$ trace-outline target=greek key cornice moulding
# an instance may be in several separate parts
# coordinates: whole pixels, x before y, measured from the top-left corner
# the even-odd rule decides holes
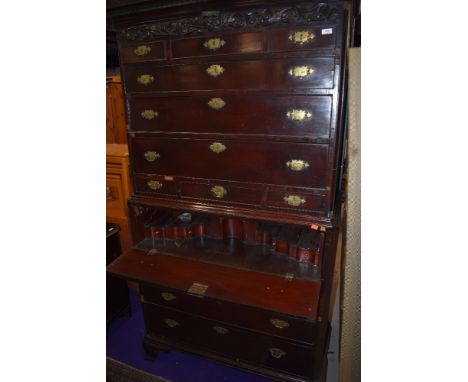
[[[118,40],[137,41],[148,41],[163,36],[177,36],[220,31],[223,30],[234,30],[266,26],[275,24],[282,25],[294,24],[299,25],[305,25],[319,21],[333,21],[339,15],[339,9],[337,4],[333,3],[322,3],[318,2],[306,7],[301,6],[264,8],[252,10],[229,12],[218,11],[204,12],[197,16],[180,19],[173,21],[165,21],[135,26],[124,29],[118,32]]]

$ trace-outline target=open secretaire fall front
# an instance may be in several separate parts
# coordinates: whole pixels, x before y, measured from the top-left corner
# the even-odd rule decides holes
[[[114,23],[118,31],[119,55],[125,92],[134,194],[128,204],[133,246],[108,267],[108,271],[138,284],[144,313],[145,331],[142,341],[148,359],[154,358],[158,351],[174,350],[183,351],[284,381],[318,381],[324,379],[328,344],[330,295],[339,227],[343,146],[343,112],[347,5],[339,1],[326,2],[238,0],[234,1],[205,1],[151,2],[114,11]]]

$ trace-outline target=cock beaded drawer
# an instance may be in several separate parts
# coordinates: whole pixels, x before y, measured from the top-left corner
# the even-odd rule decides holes
[[[347,30],[347,3],[339,2],[237,0],[233,1],[193,1],[149,2],[114,10],[112,16],[117,32],[122,76],[124,83],[134,195],[128,200],[133,246],[108,267],[109,272],[139,284],[145,322],[143,341],[146,357],[152,360],[159,351],[175,350],[187,352],[283,381],[319,381],[324,379],[328,343],[330,294],[339,227],[341,170],[342,166],[345,54]]]

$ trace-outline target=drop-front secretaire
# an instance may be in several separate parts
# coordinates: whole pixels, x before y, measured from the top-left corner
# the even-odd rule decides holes
[[[343,158],[344,83],[347,19],[347,4],[341,1],[261,1],[257,0],[213,1],[148,2],[114,11],[113,19],[117,32],[121,70],[124,85],[134,194],[129,202],[133,247],[108,267],[108,271],[139,284],[145,322],[143,344],[147,358],[154,358],[158,351],[174,350],[183,351],[283,381],[318,381],[324,378],[328,343],[330,294],[339,227],[340,183]]]

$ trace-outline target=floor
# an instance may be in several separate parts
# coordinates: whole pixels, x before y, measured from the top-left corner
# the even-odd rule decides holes
[[[124,317],[116,319],[107,330],[107,356],[125,363],[139,369],[167,379],[173,382],[262,382],[271,382],[270,379],[204,360],[173,351],[160,353],[154,362],[145,361],[141,340],[144,328],[143,316],[138,295],[131,289],[130,292],[132,313],[131,317]]]

